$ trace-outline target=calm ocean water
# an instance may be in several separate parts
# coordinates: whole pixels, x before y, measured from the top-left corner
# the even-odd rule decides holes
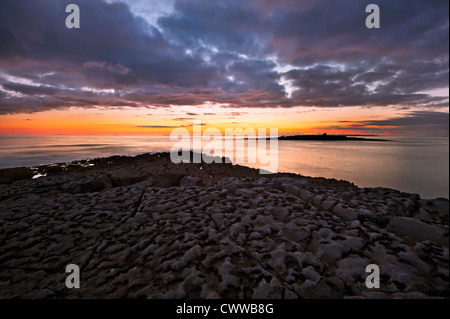
[[[309,176],[341,179],[350,181],[361,187],[388,187],[407,192],[420,194],[422,198],[449,197],[449,138],[419,138],[391,137],[389,142],[360,141],[278,141],[278,172],[291,172]],[[27,166],[117,155],[132,155],[148,152],[169,151],[175,142],[166,137],[62,137],[26,137],[0,136],[0,168]],[[242,164],[257,168],[259,164],[244,163]]]

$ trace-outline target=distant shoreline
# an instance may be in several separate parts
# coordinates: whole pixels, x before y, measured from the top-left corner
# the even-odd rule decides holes
[[[346,135],[330,135],[325,134],[321,135],[299,135],[287,136],[283,135],[278,137],[278,140],[303,140],[312,141],[310,140],[317,141],[390,141],[390,140],[375,138],[369,138],[371,139],[365,138],[352,136],[350,137]]]

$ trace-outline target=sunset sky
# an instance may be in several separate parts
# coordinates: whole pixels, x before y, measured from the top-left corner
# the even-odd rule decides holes
[[[401,135],[424,136],[449,136],[449,2],[445,0],[384,1],[256,0],[189,1],[179,0],[97,0],[0,0],[0,134],[21,135],[167,135],[176,127],[188,127],[195,120],[201,120],[205,127],[277,128],[280,134],[304,133]],[[377,3],[381,11],[381,29],[369,29],[365,27],[366,4]],[[67,29],[65,7],[71,3],[79,5],[81,13],[81,29]]]

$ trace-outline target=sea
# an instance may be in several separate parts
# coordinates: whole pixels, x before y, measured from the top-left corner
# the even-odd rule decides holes
[[[266,155],[272,152],[271,156],[276,156],[277,172],[287,172],[300,174],[306,176],[332,178],[349,181],[360,187],[384,187],[396,189],[405,192],[418,194],[423,198],[449,197],[449,137],[384,137],[389,141],[278,141],[277,147],[266,151]],[[172,140],[167,136],[54,136],[50,137],[38,136],[18,136],[0,135],[0,168],[30,166],[117,155],[133,155],[156,152],[170,151],[177,141]],[[253,163],[248,156],[254,149],[253,144],[234,142],[234,154],[245,154],[243,165],[259,168],[265,168],[261,163]],[[224,141],[215,140],[215,145],[225,145]],[[224,150],[219,154],[220,148],[216,149],[215,155],[225,155]],[[201,141],[202,147],[211,142]],[[195,137],[190,141],[194,146]]]

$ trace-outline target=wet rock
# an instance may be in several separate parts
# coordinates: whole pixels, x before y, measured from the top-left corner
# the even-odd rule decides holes
[[[111,179],[107,176],[94,176],[80,181],[70,182],[65,184],[61,187],[64,192],[72,193],[74,194],[83,193],[98,192],[113,186]]]
[[[186,176],[182,178],[182,179],[180,182],[180,187],[189,187],[202,186],[204,185],[202,180],[201,179],[197,177]]]
[[[281,218],[284,218],[288,216],[289,214],[289,209],[286,207],[276,207],[270,206],[266,208],[268,211],[270,213]]]
[[[308,280],[306,280],[304,284],[302,286],[300,290],[300,294],[303,298],[314,299],[330,299],[337,298],[337,294],[330,285],[325,282],[326,281],[321,281],[316,285],[311,285],[312,281]],[[308,289],[304,289],[306,284],[310,284],[309,285]]]
[[[55,298],[56,296],[55,292],[48,289],[39,289],[41,290],[36,290],[25,295],[24,294],[24,299],[44,299]]]
[[[288,223],[280,232],[280,236],[281,236],[296,242],[300,242],[304,240],[308,237],[309,237],[309,233],[306,229],[302,228],[299,227],[291,223]]]
[[[409,217],[393,217],[387,227],[388,230],[393,232],[403,237],[408,241],[413,242],[429,240],[433,241],[439,244],[444,245],[448,247],[449,240],[448,235],[448,231],[439,226],[433,225],[428,224],[417,219]]]
[[[351,221],[356,219],[358,215],[357,214],[354,208],[346,208],[344,207],[340,204],[339,204],[333,207],[333,213],[342,218],[346,220],[350,220]]]
[[[449,203],[448,199],[442,198],[430,200],[419,200],[418,202],[419,208],[418,213],[418,217],[426,221],[431,220],[444,220],[448,225],[449,219]]]
[[[121,186],[126,186],[135,184],[143,181],[147,179],[147,176],[137,175],[129,175],[118,173],[114,173],[110,175],[111,182],[114,187]]]
[[[328,244],[321,244],[317,250],[316,257],[320,259],[320,261],[321,261],[328,264],[328,265],[332,265],[342,258],[343,254],[350,252],[351,250],[352,249],[347,246],[346,246],[341,243],[332,243]]]
[[[10,225],[6,225],[2,227],[2,229],[7,237],[17,232],[20,232],[25,230],[29,228],[31,226],[27,223],[23,222],[18,222],[18,223]]]
[[[239,196],[249,197],[255,195],[255,192],[253,190],[244,188],[240,188],[235,191],[235,194]]]
[[[400,260],[405,262],[415,267],[419,272],[423,274],[427,274],[432,271],[432,267],[419,258],[412,250],[408,250],[408,251],[399,253]]]
[[[317,284],[321,278],[320,274],[316,272],[316,271],[313,266],[308,266],[302,270],[302,274],[308,279],[310,280],[315,284]]]
[[[332,229],[327,228],[323,227],[325,228],[321,228],[318,232],[318,235],[322,238],[326,239],[330,239],[334,233],[334,232],[330,230]]]
[[[274,278],[273,277],[269,284],[268,284],[264,278],[260,283],[259,283],[257,288],[253,291],[252,299],[280,299],[283,297],[283,293],[285,289],[279,282],[279,281]]]
[[[153,182],[152,186],[157,187],[161,187],[166,188],[175,186],[179,186],[181,181],[186,175],[184,174],[175,174],[165,173],[163,174],[155,174],[151,175],[152,182]]]
[[[321,203],[323,199],[323,195],[317,195],[313,197],[313,202],[315,206],[320,206],[320,202]]]
[[[284,186],[286,191],[287,192],[295,196],[300,197],[301,197],[301,191],[304,190],[300,187],[295,186],[291,184],[288,184]]]
[[[365,272],[366,268],[370,263],[370,261],[366,259],[357,256],[353,256],[341,260],[337,263],[336,276],[344,281],[347,285],[353,285],[357,282],[364,282],[368,274]]]
[[[272,253],[271,254],[271,259],[266,263],[270,266],[278,273],[282,274],[286,271],[286,267],[285,262],[286,252],[282,250],[278,250]]]
[[[448,241],[448,200],[419,200],[416,196],[386,189],[359,189],[351,184],[339,181],[282,174],[261,178],[258,171],[237,165],[201,164],[173,164],[165,154],[146,154],[133,159],[122,157],[93,160],[94,167],[85,167],[87,162],[70,165],[64,164],[61,171],[45,178],[0,185],[0,269],[0,294],[2,298],[60,298],[322,298],[448,298],[448,245],[432,237],[439,233]],[[82,289],[66,292],[64,267],[71,262],[83,265]],[[370,263],[378,264],[381,272],[381,287],[376,293],[365,288],[365,267]],[[199,179],[205,184],[198,188]]]
[[[361,250],[364,246],[365,243],[363,239],[358,237],[350,237],[352,236],[348,237],[341,243],[344,245],[350,248],[352,251],[357,252]]]
[[[302,190],[300,194],[301,199],[307,202],[311,200],[312,199],[314,195],[310,192],[307,190]]]
[[[331,200],[326,200],[322,202],[322,205],[323,209],[328,210],[330,210],[336,203],[335,201]]]
[[[33,176],[33,171],[29,168],[21,167],[19,168],[14,168],[0,169],[0,184],[5,184],[10,183],[21,180],[31,179]]]
[[[432,219],[432,216],[428,210],[422,207],[420,207],[418,212],[417,217],[418,218],[426,222]]]

